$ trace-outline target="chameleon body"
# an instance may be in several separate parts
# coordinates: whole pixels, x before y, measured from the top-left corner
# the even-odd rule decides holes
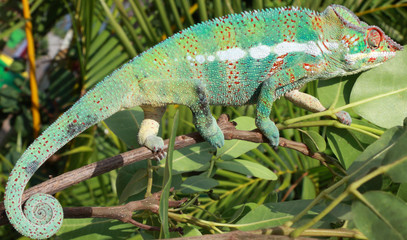
[[[31,176],[49,157],[74,137],[92,125],[110,116],[118,111],[140,105],[146,113],[138,137],[140,143],[155,152],[162,152],[164,142],[157,135],[160,119],[167,104],[182,104],[188,106],[192,111],[196,128],[205,140],[217,148],[224,144],[224,137],[210,112],[209,105],[219,105],[236,106],[248,104],[256,104],[256,125],[269,140],[272,146],[278,146],[279,133],[275,125],[269,118],[273,101],[282,96],[313,112],[324,111],[325,107],[315,98],[296,90],[308,82],[317,79],[324,79],[356,73],[376,66],[393,57],[402,47],[389,38],[377,26],[370,26],[360,20],[350,11],[344,7],[332,4],[322,13],[294,7],[262,10],[230,15],[195,25],[171,37],[133,59],[107,77],[83,97],[35,140],[23,154],[10,174],[5,195],[5,204],[7,216],[14,227],[21,233],[32,238],[48,238],[58,230],[62,223],[62,210],[57,200],[48,195],[40,194],[40,199],[25,203],[25,214],[21,210],[23,190]],[[342,112],[337,114],[342,122],[350,124],[351,119],[347,113]]]

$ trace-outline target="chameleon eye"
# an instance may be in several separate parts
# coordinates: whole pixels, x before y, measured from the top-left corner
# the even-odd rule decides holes
[[[373,48],[371,49],[376,49],[379,45],[380,43],[383,39],[383,34],[381,30],[376,27],[373,27],[368,29],[367,37],[366,41],[367,40],[368,47]]]

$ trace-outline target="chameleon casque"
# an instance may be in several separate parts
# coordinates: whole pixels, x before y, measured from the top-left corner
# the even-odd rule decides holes
[[[347,8],[337,5],[331,5],[322,13],[296,7],[289,7],[248,12],[226,16],[195,25],[178,33],[131,60],[108,76],[84,96],[71,108],[61,116],[32,143],[17,162],[9,177],[4,200],[7,215],[14,228],[24,235],[40,239],[49,237],[56,233],[62,224],[63,217],[62,208],[58,201],[50,195],[42,194],[35,195],[25,202],[24,214],[22,210],[22,194],[27,183],[36,170],[54,153],[69,141],[87,128],[121,110],[141,106],[145,114],[138,137],[140,143],[158,154],[163,151],[163,140],[157,136],[159,122],[167,104],[180,104],[188,106],[192,111],[196,128],[205,140],[215,147],[221,147],[224,143],[224,137],[209,109],[209,105],[219,105],[236,106],[248,104],[256,104],[256,125],[269,140],[272,146],[279,145],[279,131],[269,117],[274,100],[282,96],[312,112],[324,111],[326,108],[315,98],[297,90],[307,82],[317,79],[321,80],[356,73],[376,66],[393,57],[402,47],[391,39],[378,27],[369,25],[361,21]],[[350,125],[351,119],[347,112],[340,112],[336,114],[341,122]]]

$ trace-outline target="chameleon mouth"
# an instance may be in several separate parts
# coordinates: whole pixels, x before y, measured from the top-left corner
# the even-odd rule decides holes
[[[403,46],[399,44],[390,38],[391,37],[385,36],[385,39],[389,45],[392,49],[394,51],[398,51],[403,50]]]
[[[354,63],[359,60],[366,59],[371,59],[371,58],[375,59],[381,57],[385,57],[390,58],[396,55],[396,52],[391,51],[389,52],[378,52],[364,53],[360,53],[350,54],[345,56],[345,60],[349,63]],[[400,46],[402,50],[402,46],[398,45]]]

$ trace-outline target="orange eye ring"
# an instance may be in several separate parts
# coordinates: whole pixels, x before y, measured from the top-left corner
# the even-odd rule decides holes
[[[370,49],[377,49],[384,38],[384,35],[381,29],[377,27],[372,27],[367,30],[367,33],[365,41]]]

